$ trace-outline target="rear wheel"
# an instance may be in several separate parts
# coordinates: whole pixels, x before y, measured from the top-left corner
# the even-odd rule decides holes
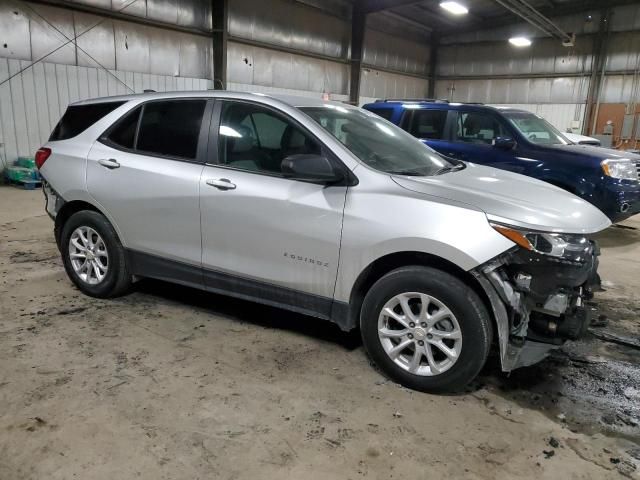
[[[72,215],[64,224],[60,238],[60,248],[66,272],[74,284],[84,293],[91,296],[102,298],[117,296],[127,291],[131,284],[131,275],[127,267],[125,251],[120,242],[114,229],[104,216],[97,212],[91,211],[81,211]]]
[[[389,273],[376,282],[365,297],[361,317],[361,330],[365,347],[371,358],[389,377],[407,387],[426,392],[442,392],[459,390],[469,383],[479,372],[486,362],[492,338],[492,325],[486,308],[476,293],[471,288],[456,277],[437,269],[416,266],[400,268]]]

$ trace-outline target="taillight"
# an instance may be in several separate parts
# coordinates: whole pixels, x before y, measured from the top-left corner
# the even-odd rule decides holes
[[[45,162],[49,157],[51,154],[51,149],[49,148],[41,148],[36,152],[35,157],[35,162],[38,169],[41,169]]]

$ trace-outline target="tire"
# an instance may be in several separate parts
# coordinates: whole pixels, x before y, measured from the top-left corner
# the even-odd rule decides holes
[[[62,228],[60,238],[60,250],[66,272],[73,283],[84,293],[90,296],[100,298],[108,298],[123,295],[130,287],[133,280],[128,268],[125,251],[113,227],[103,215],[97,212],[85,210],[73,214],[65,223]],[[89,249],[81,250],[78,246],[89,246],[84,239],[89,238],[96,244]],[[77,271],[80,264],[86,265],[98,261],[94,269],[89,266]],[[102,278],[98,278],[97,272],[102,272]],[[91,256],[89,260],[87,255]]]
[[[489,353],[493,336],[492,321],[483,303],[476,292],[458,278],[438,269],[419,266],[410,266],[394,270],[379,279],[366,294],[362,307],[360,321],[361,333],[366,351],[375,364],[390,378],[406,387],[423,392],[440,393],[459,391],[475,378],[485,364]],[[410,315],[404,314],[406,308],[410,311]],[[427,305],[425,314],[423,305]]]

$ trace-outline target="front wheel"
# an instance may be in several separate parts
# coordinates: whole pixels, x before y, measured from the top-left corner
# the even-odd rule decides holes
[[[84,293],[94,297],[105,298],[117,296],[123,293],[130,287],[132,279],[127,266],[125,251],[113,227],[103,215],[94,211],[81,211],[72,215],[65,223],[62,229],[60,240],[60,248],[65,269],[72,282]]]
[[[375,283],[365,297],[361,315],[361,331],[365,348],[378,367],[392,379],[409,388],[434,393],[460,390],[475,378],[486,362],[492,339],[492,324],[486,308],[474,290],[456,277],[435,268],[415,266],[401,268],[388,273]]]

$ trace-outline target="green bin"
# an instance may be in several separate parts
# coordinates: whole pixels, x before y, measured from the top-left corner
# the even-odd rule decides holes
[[[16,166],[30,169],[34,169],[36,168],[35,159],[32,157],[19,157],[16,162],[15,164]]]

